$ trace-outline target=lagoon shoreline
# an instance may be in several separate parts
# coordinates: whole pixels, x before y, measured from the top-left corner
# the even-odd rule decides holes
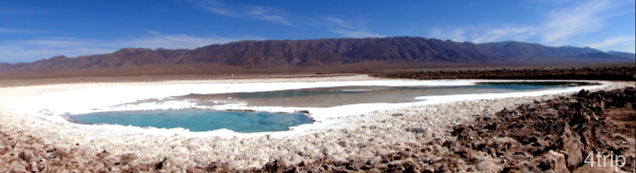
[[[9,101],[26,96],[96,87],[207,83],[245,83],[335,81],[361,81],[378,79],[364,75],[353,75],[351,76],[289,78],[206,80],[143,82],[86,83],[36,85],[0,88],[0,131],[4,135],[2,143],[6,146],[11,146],[15,149],[0,149],[0,159],[7,161],[2,167],[10,169],[0,171],[9,171],[15,168],[31,168],[36,169],[41,165],[48,165],[47,169],[54,169],[56,164],[70,164],[62,169],[92,171],[102,170],[111,167],[109,171],[137,170],[142,171],[151,171],[161,164],[161,169],[179,171],[205,168],[213,163],[219,163],[237,169],[259,168],[272,161],[277,160],[289,164],[296,164],[302,162],[311,162],[327,157],[336,160],[346,160],[351,158],[380,159],[379,155],[403,150],[410,145],[422,145],[417,142],[423,136],[408,129],[424,129],[425,138],[444,138],[449,136],[449,127],[474,120],[474,114],[492,114],[505,108],[510,109],[524,103],[546,100],[573,94],[573,92],[538,96],[492,99],[463,101],[417,106],[385,111],[377,111],[359,115],[338,118],[348,122],[328,129],[316,131],[306,135],[296,135],[280,138],[272,138],[268,136],[249,138],[190,138],[182,136],[164,136],[148,134],[119,134],[115,132],[96,129],[88,130],[28,115],[16,114],[14,109],[6,105]],[[633,86],[633,82],[612,82],[609,86],[592,90],[608,90]],[[34,159],[46,155],[52,148],[58,153],[43,160]],[[22,152],[14,148],[23,148]]]

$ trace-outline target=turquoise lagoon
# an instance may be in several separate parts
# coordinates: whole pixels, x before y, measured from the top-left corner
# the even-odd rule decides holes
[[[288,90],[261,92],[239,93],[176,96],[169,99],[174,100],[186,99],[197,102],[204,106],[212,100],[227,99],[232,96],[232,101],[244,101],[250,106],[280,106],[303,107],[325,107],[361,103],[396,103],[418,101],[413,98],[421,96],[463,94],[484,93],[500,93],[526,91],[532,91],[586,85],[590,83],[574,82],[482,82],[475,85],[465,86],[438,86],[432,87],[418,86],[400,87],[378,86],[349,86]],[[107,112],[93,113],[67,116],[74,122],[90,124],[110,124],[129,125],[143,127],[172,128],[182,128],[197,132],[214,130],[226,128],[236,132],[253,132],[282,131],[287,130],[291,127],[314,122],[311,117],[302,113],[286,113],[203,110],[193,109],[179,109],[177,110],[135,111]]]

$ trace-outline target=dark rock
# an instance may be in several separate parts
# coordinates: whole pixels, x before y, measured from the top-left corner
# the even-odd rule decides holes
[[[422,128],[409,128],[405,130],[411,132],[418,134],[421,133],[425,133],[426,131],[426,129]]]
[[[371,76],[389,78],[423,79],[564,79],[571,80],[575,79],[592,80],[617,80],[632,81],[636,80],[636,67],[632,64],[624,64],[622,65],[586,66],[581,67],[576,66],[553,68],[539,68],[527,67],[512,71],[504,69],[469,70],[441,70],[423,71],[415,72],[411,71],[397,72],[392,72],[372,74]],[[582,95],[587,93],[578,93]]]
[[[307,110],[295,110],[294,113],[300,113],[309,114],[309,111]]]

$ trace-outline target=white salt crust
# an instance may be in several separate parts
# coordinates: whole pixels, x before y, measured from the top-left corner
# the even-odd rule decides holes
[[[363,75],[338,77],[310,78],[258,79],[113,83],[90,83],[45,85],[4,88],[0,88],[0,130],[23,131],[27,134],[43,138],[44,142],[70,148],[77,148],[76,143],[88,150],[97,152],[106,150],[114,154],[136,153],[139,161],[156,161],[168,157],[172,163],[180,163],[184,166],[204,165],[212,161],[225,161],[238,168],[259,167],[265,163],[274,159],[282,159],[289,163],[314,160],[326,156],[343,159],[351,157],[374,158],[375,154],[394,150],[386,147],[393,144],[408,144],[417,145],[416,135],[404,129],[415,127],[425,128],[431,137],[445,136],[448,126],[472,120],[474,114],[490,114],[505,108],[513,108],[519,104],[571,94],[582,89],[592,90],[620,88],[634,84],[627,82],[598,82],[602,85],[538,91],[491,94],[471,94],[444,96],[433,96],[417,97],[423,101],[407,103],[378,103],[358,104],[324,108],[260,107],[249,107],[239,104],[214,107],[216,109],[245,109],[288,112],[296,110],[309,110],[318,123],[296,126],[291,131],[260,133],[238,133],[228,130],[217,130],[209,132],[191,132],[184,129],[163,129],[113,125],[82,125],[68,122],[58,116],[49,116],[68,113],[75,114],[99,111],[126,110],[142,110],[164,108],[188,108],[194,106],[189,102],[177,102],[166,105],[154,105],[150,104],[131,107],[108,107],[112,105],[144,99],[199,93],[205,94],[235,92],[250,92],[334,86],[369,85],[399,86],[408,85],[440,86],[445,85],[471,85],[475,83],[494,80],[453,80],[429,81],[376,79]],[[399,113],[403,116],[391,116]]]

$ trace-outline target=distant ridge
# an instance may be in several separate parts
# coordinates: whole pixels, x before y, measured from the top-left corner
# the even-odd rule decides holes
[[[626,60],[627,58],[620,56],[618,56],[602,52],[597,52],[593,53],[588,53],[584,54],[572,55],[564,57],[565,58],[584,59],[592,59],[611,60]]]
[[[534,43],[527,43],[512,41],[506,41],[502,42],[484,43],[479,46],[483,46],[502,55],[507,57],[530,58],[552,58],[569,56],[582,54],[597,53],[603,53],[602,51],[594,49],[587,47],[583,48],[567,46],[559,47],[550,47]]]
[[[591,48],[567,47],[550,47],[538,44],[512,41],[477,44],[469,42],[456,42],[448,40],[430,39],[419,37],[387,37],[385,38],[361,38],[357,39],[349,38],[302,40],[283,40],[241,41],[224,44],[215,44],[193,49],[157,49],[125,48],[109,54],[91,55],[70,58],[63,56],[57,56],[30,63],[20,63],[14,64],[0,63],[0,72],[29,72],[52,73],[59,71],[107,69],[117,69],[121,68],[132,69],[151,65],[169,70],[173,66],[191,66],[195,65],[199,68],[225,66],[231,69],[277,69],[283,67],[293,67],[297,68],[331,66],[370,62],[403,63],[418,63],[422,64],[433,63],[458,64],[484,64],[542,60],[583,59],[590,62],[623,62],[634,61],[632,53],[632,60],[626,53],[618,52],[611,52],[607,53]],[[208,68],[205,73],[210,73]]]
[[[618,56],[626,58],[636,58],[636,54],[626,52],[612,51],[608,51],[607,53],[611,55]]]

